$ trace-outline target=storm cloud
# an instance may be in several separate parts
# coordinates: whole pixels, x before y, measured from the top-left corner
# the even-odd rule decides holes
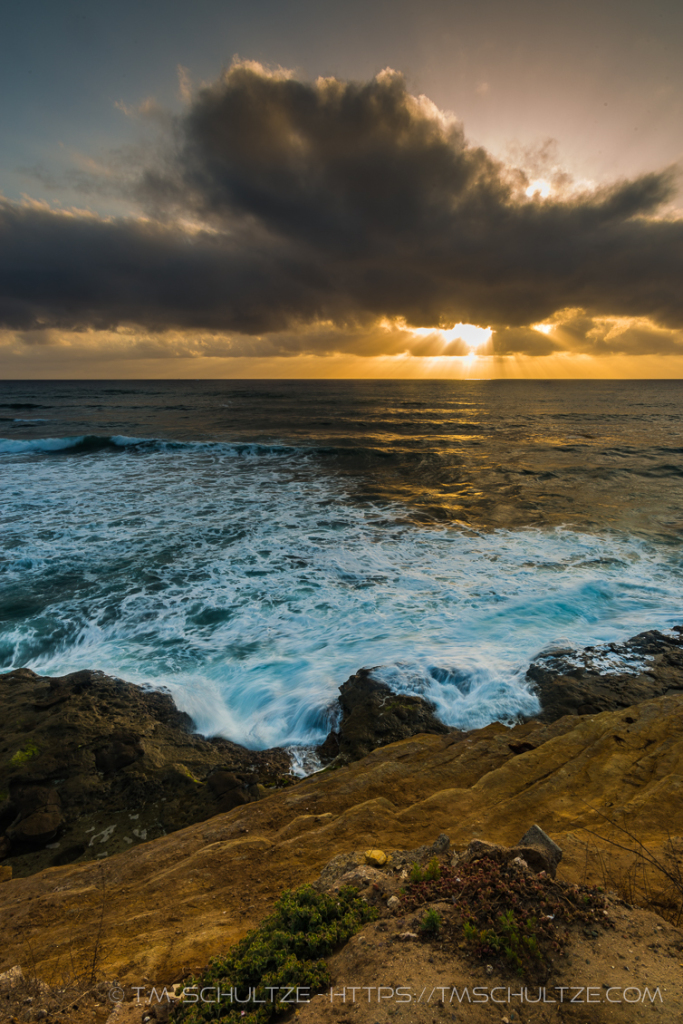
[[[57,211],[40,204],[0,203],[0,325],[18,331],[108,329],[130,324],[151,331],[195,329],[251,335],[301,331],[302,345],[311,344],[310,324],[331,322],[339,336],[353,338],[383,317],[415,327],[448,327],[461,322],[493,327],[493,351],[544,354],[563,348],[612,350],[610,338],[590,326],[599,317],[641,318],[655,326],[631,331],[623,351],[664,351],[674,345],[669,333],[683,327],[683,220],[657,215],[676,190],[671,169],[588,191],[565,186],[544,199],[529,195],[527,176],[467,142],[462,125],[423,97],[411,96],[401,75],[387,70],[365,84],[327,79],[311,83],[249,63],[236,63],[220,80],[198,92],[183,115],[175,119],[167,157],[146,168],[133,185],[141,216],[117,219]],[[583,310],[583,329],[566,321],[549,335],[530,328],[565,309]],[[421,340],[413,348],[432,355],[435,344]],[[453,343],[451,355],[468,351]]]

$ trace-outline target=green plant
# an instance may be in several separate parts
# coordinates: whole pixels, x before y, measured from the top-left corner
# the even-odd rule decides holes
[[[29,742],[23,750],[17,750],[10,760],[10,764],[13,766],[20,766],[39,754],[39,748],[34,743]]]
[[[418,864],[414,862],[411,869],[409,876],[409,882],[412,884],[420,883],[424,880],[424,876],[422,870]]]
[[[433,908],[429,908],[426,913],[421,925],[421,929],[424,933],[435,934],[439,932],[442,923],[440,914]]]
[[[440,947],[466,948],[474,958],[491,962],[497,959],[501,966],[527,976],[545,977],[550,960],[562,954],[570,938],[568,927],[575,922],[585,926],[607,928],[613,927],[604,893],[517,869],[515,865],[498,863],[486,857],[464,864],[442,865],[438,879],[409,882],[401,904],[408,912],[440,902],[452,903],[453,911],[443,920],[439,934]]]
[[[500,913],[493,927],[479,930],[469,922],[463,927],[467,943],[477,943],[483,952],[489,951],[504,957],[508,964],[519,974],[523,974],[529,959],[540,960],[542,956],[538,942],[536,918],[530,916],[521,921],[516,918],[514,910],[510,909]]]
[[[423,880],[426,881],[435,881],[440,879],[441,873],[438,859],[434,856],[430,861],[424,873]]]
[[[236,1024],[266,1024],[275,1015],[291,1011],[295,1005],[292,993],[304,988],[309,996],[331,984],[328,969],[323,959],[346,941],[368,921],[377,917],[377,911],[359,898],[354,887],[343,887],[337,895],[320,893],[308,884],[295,891],[285,890],[276,904],[274,913],[234,946],[226,956],[213,958],[204,974],[185,985],[185,997],[174,1018],[186,1024],[199,1024],[218,1019]],[[212,1002],[199,1000],[196,994],[211,989]],[[232,1001],[235,993],[240,1002]]]

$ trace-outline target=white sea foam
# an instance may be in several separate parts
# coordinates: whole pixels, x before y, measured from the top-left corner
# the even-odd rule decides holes
[[[638,675],[654,662],[654,656],[638,654],[626,648],[613,649],[609,646],[562,656],[561,665],[563,670],[574,668],[584,669],[604,675],[612,675],[623,674]]]
[[[377,675],[400,691],[421,693],[435,702],[443,721],[466,729],[538,709],[524,682],[524,671],[531,658],[548,643],[575,646],[620,640],[647,628],[668,626],[680,620],[681,568],[673,550],[623,535],[581,533],[566,529],[481,532],[414,526],[399,509],[355,504],[310,453],[276,445],[181,444],[119,437],[89,451],[85,438],[12,441],[2,468],[6,511],[0,563],[5,614],[0,641],[0,662],[52,673],[92,667],[147,685],[166,684],[204,733],[221,734],[253,747],[315,743],[324,736],[339,683],[361,666],[377,666]],[[66,460],[51,453],[81,446],[84,455]]]

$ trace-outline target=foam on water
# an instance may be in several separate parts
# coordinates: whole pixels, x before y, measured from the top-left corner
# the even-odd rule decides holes
[[[1,442],[5,514],[0,567],[2,587],[0,665],[25,665],[51,675],[91,666],[142,684],[166,684],[203,733],[223,735],[252,747],[315,743],[325,734],[338,685],[360,666],[371,666],[397,690],[429,696],[446,723],[468,729],[538,709],[524,682],[525,666],[542,647],[554,642],[577,645],[621,640],[647,628],[668,626],[680,620],[681,567],[678,549],[613,532],[591,533],[559,528],[481,531],[415,526],[399,507],[353,502],[338,479],[324,473],[314,452],[285,445],[157,442],[136,437],[80,437]]]

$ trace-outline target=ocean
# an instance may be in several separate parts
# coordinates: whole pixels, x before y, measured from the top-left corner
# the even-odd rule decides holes
[[[0,671],[23,665],[51,676],[91,667],[145,686],[165,686],[205,735],[221,735],[252,748],[289,745],[299,754],[324,737],[334,719],[337,688],[350,674],[367,665],[396,689],[429,697],[446,723],[468,729],[534,712],[539,705],[523,679],[531,658],[554,645],[603,643],[683,622],[683,381],[155,381],[89,382],[4,382],[0,384]]]

